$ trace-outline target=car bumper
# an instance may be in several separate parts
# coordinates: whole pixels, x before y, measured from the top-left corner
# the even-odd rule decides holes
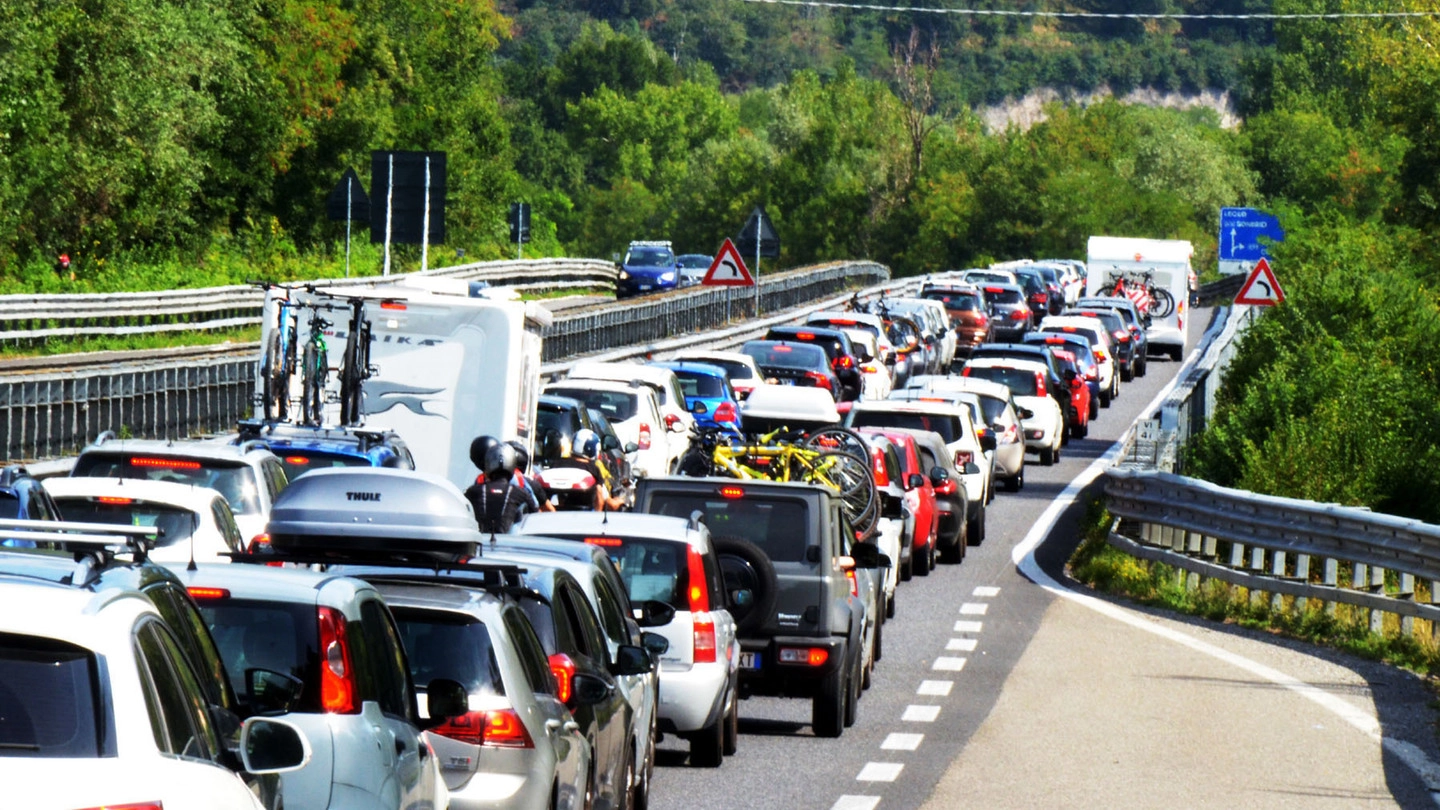
[[[1056,443],[1056,428],[1052,426],[1046,426],[1033,423],[1022,423],[1025,435],[1025,444],[1027,451],[1037,451],[1054,447]]]
[[[759,695],[791,697],[813,697],[822,681],[837,668],[845,665],[846,639],[839,637],[777,636],[771,639],[741,640],[742,652],[760,654],[761,666],[757,669],[739,669],[740,697]],[[781,647],[794,648],[820,648],[827,651],[825,663],[817,667],[806,664],[779,664],[778,652]]]
[[[728,683],[727,664],[720,662],[710,664],[695,664],[686,669],[666,669],[662,663],[659,681],[659,702],[658,719],[661,730],[684,734],[707,727],[718,714],[723,704]]]

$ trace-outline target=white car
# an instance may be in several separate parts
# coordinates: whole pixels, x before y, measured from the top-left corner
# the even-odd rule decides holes
[[[903,402],[924,402],[941,403],[968,408],[971,413],[971,421],[978,438],[991,430],[985,420],[983,410],[975,394],[969,392],[956,390],[939,390],[932,388],[907,388],[893,393],[889,400]],[[999,475],[995,450],[986,443],[981,443],[985,451],[976,460],[987,478],[986,493],[987,501],[993,499],[995,480]],[[1023,443],[1020,450],[1023,459]],[[995,439],[998,447],[998,433]]]
[[[735,351],[686,350],[677,353],[670,357],[671,361],[708,363],[723,368],[727,373],[731,387],[735,391],[737,398],[743,401],[757,386],[765,384],[760,369],[753,358],[741,352]]]
[[[1005,482],[1007,490],[1018,491],[1024,484],[1025,441],[1021,424],[1020,408],[1014,400],[1010,389],[1003,385],[975,377],[951,376],[947,377],[925,377],[922,390],[960,393],[975,397],[984,415],[984,421],[995,434],[997,446],[994,451],[995,477]]]
[[[661,475],[670,473],[677,455],[672,452],[671,444],[680,445],[679,435],[666,430],[654,389],[645,385],[603,380],[568,378],[546,386],[543,393],[577,399],[588,408],[602,412],[610,422],[622,444],[633,443],[639,448],[633,456],[632,469],[637,476]]]
[[[164,530],[148,554],[150,561],[168,565],[184,565],[192,558],[201,562],[228,562],[227,553],[245,551],[245,539],[226,499],[213,489],[163,481],[122,479],[118,478],[64,477],[45,479],[42,483],[60,509],[63,519],[91,523],[111,523],[128,526],[154,526]]]
[[[984,379],[1006,386],[1010,390],[1015,406],[1030,413],[1029,418],[1020,413],[1026,448],[1038,453],[1042,464],[1050,465],[1059,460],[1064,436],[1065,419],[1061,406],[1044,388],[1047,370],[1041,362],[1005,358],[974,358],[966,364],[963,374],[968,377]]]
[[[636,381],[649,387],[655,391],[665,429],[672,435],[667,436],[667,453],[671,470],[688,448],[695,425],[695,418],[687,409],[681,383],[673,371],[662,367],[625,362],[582,361],[572,366],[565,381],[592,379],[626,382]],[[651,471],[657,475],[661,471]]]
[[[675,609],[670,621],[647,628],[667,638],[670,647],[660,656],[658,729],[690,740],[692,766],[717,767],[725,755],[734,754],[737,743],[730,722],[738,720],[737,672],[740,652],[735,622],[726,607],[728,598],[712,539],[703,522],[692,523],[682,518],[633,513],[554,512],[528,515],[513,532],[574,540],[604,546],[620,573],[633,608],[640,611],[647,602],[660,601]]]
[[[25,607],[0,613],[0,780],[5,786],[4,805],[35,810],[71,810],[82,807],[165,808],[169,810],[263,810],[263,806],[238,773],[225,765],[228,754],[189,659],[151,601],[137,591],[93,591],[20,576],[0,575],[7,603]],[[310,742],[295,726],[276,718],[252,717],[241,726],[238,754],[245,769],[253,775],[286,773],[302,767],[310,760]]]
[[[862,399],[877,400],[888,398],[892,387],[892,379],[889,369],[877,358],[880,350],[873,334],[863,329],[844,328],[843,331],[850,337],[852,345],[862,352],[860,367],[862,378]]]
[[[1081,334],[1089,340],[1097,361],[1101,407],[1108,407],[1112,399],[1118,396],[1120,378],[1117,359],[1111,343],[1110,335],[1104,323],[1097,318],[1081,315],[1046,316],[1041,322],[1036,331],[1043,332]]]
[[[926,298],[898,298],[890,300],[891,308],[918,315],[923,318],[939,341],[939,354],[936,371],[942,373],[950,369],[956,354],[958,338],[947,310],[942,302]]]
[[[878,352],[874,355],[875,361],[883,365],[894,381],[897,352],[882,317],[876,314],[833,310],[823,310],[807,315],[806,325],[843,329],[853,335],[853,330],[863,330],[870,333],[874,336]]]

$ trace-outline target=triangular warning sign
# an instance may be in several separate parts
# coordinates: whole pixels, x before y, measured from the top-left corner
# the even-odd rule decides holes
[[[755,282],[731,240],[727,238],[717,254],[702,281],[702,285],[727,286],[753,286]]]
[[[1262,306],[1274,306],[1286,300],[1284,294],[1266,258],[1262,257],[1256,264],[1245,281],[1234,301],[1235,304]]]

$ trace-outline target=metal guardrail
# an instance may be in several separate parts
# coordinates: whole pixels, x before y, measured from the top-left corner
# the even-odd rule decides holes
[[[0,341],[27,346],[50,339],[147,334],[151,333],[225,330],[260,324],[264,293],[254,286],[230,286],[187,290],[86,294],[0,295]],[[372,286],[389,283],[407,275],[485,281],[495,285],[512,286],[523,291],[586,288],[613,290],[616,276],[614,263],[590,259],[540,259],[473,263],[409,274],[322,280],[326,286]]]
[[[1372,632],[1415,632],[1415,618],[1431,622],[1431,633],[1440,634],[1440,526],[1374,513],[1367,509],[1263,495],[1224,487],[1175,474],[1183,465],[1183,444],[1212,417],[1216,391],[1245,329],[1256,315],[1251,307],[1237,307],[1216,318],[1202,340],[1198,358],[1182,370],[1180,380],[1153,417],[1137,422],[1124,439],[1123,451],[1103,479],[1109,512],[1116,518],[1107,538],[1111,545],[1135,557],[1174,567],[1180,585],[1195,590],[1211,579],[1249,590],[1251,599],[1266,602],[1272,611],[1306,610],[1313,599],[1333,615],[1338,604],[1360,612]],[[1397,616],[1393,626],[1385,617]]]
[[[116,352],[71,369],[63,355],[50,358],[52,367],[37,359],[0,378],[0,451],[5,461],[47,459],[73,453],[102,430],[126,428],[138,437],[174,439],[229,430],[251,408],[259,343],[232,346],[135,353]],[[584,337],[571,339],[572,351],[583,345],[606,350],[630,341],[667,338],[688,329],[698,334],[725,321],[724,292],[684,290],[632,303],[602,305],[556,316],[555,324]],[[887,268],[868,262],[830,264],[776,275],[762,280],[762,301],[768,310],[888,276]],[[382,279],[362,279],[351,284],[379,283]]]

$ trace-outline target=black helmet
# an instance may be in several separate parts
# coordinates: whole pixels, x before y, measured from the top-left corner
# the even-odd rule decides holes
[[[545,461],[552,462],[562,459],[563,449],[563,436],[557,431],[552,429],[545,432],[540,438],[538,449],[538,458]]]
[[[527,471],[529,463],[529,454],[523,443],[517,440],[512,440],[506,443],[515,450],[516,456],[515,468],[523,474]]]
[[[513,474],[516,468],[516,453],[514,448],[507,444],[497,443],[487,451],[482,469],[487,478],[503,478]]]
[[[469,453],[472,463],[481,470],[485,470],[485,463],[489,450],[502,443],[495,436],[483,435],[474,439],[471,444]]]

